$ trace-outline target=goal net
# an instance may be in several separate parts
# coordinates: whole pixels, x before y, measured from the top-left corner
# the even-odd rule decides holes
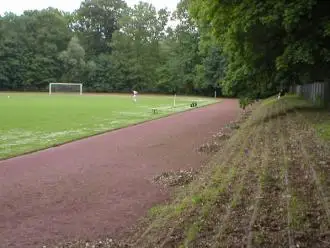
[[[82,95],[82,86],[84,85],[77,83],[50,83],[49,86],[49,95],[56,93],[76,93]]]

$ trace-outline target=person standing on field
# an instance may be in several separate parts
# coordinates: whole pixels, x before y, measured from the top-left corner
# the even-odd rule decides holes
[[[137,100],[137,96],[138,92],[134,90],[133,91],[133,101],[136,102]]]

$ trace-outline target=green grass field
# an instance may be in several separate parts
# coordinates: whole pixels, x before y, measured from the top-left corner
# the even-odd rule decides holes
[[[173,97],[169,96],[158,96],[140,95],[137,102],[135,104],[129,95],[56,95],[38,94],[4,93],[0,93],[0,114],[1,118],[0,127],[0,159],[3,159],[67,142],[73,140],[133,124],[190,109],[190,103],[194,100],[198,101],[199,107],[216,102],[211,98],[185,97],[176,97],[176,107],[173,107]],[[156,114],[152,114],[152,108],[157,108],[159,112]]]

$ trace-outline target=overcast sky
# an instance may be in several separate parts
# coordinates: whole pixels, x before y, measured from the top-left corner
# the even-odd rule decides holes
[[[5,12],[13,12],[17,14],[21,14],[24,10],[37,9],[41,9],[49,7],[54,7],[66,11],[72,11],[79,8],[80,4],[82,0],[0,0],[0,14],[3,14]],[[144,0],[144,2],[150,2],[158,9],[166,7],[173,12],[179,0]],[[138,0],[126,0],[127,3],[132,6],[140,1]]]

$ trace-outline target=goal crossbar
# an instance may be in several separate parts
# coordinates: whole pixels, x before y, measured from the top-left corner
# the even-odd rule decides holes
[[[61,85],[66,86],[64,85],[71,86],[79,86],[79,94],[82,95],[82,88],[83,84],[79,83],[50,83],[49,86],[49,95],[51,95],[53,93],[52,88],[52,86],[57,85]]]

